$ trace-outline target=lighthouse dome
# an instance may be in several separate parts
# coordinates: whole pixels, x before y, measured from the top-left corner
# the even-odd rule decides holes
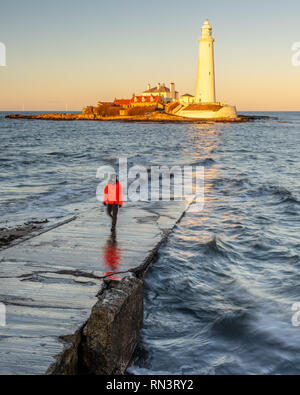
[[[208,19],[207,18],[202,27],[202,38],[207,38],[212,36],[212,28]]]
[[[210,23],[208,19],[206,19],[204,23],[203,27],[210,27],[211,29],[211,27]]]

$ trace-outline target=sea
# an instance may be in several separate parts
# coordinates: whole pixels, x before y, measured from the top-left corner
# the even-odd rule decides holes
[[[161,166],[203,166],[205,170],[204,207],[202,211],[188,211],[161,249],[157,260],[150,271],[145,284],[145,319],[139,344],[128,370],[128,374],[204,374],[300,374],[300,160],[300,112],[244,113],[269,117],[246,123],[184,124],[57,121],[6,119],[4,111],[0,115],[0,227],[14,226],[38,220],[60,221],[97,205],[96,190],[99,181],[96,177],[97,169],[104,165],[116,166],[119,158],[128,158],[128,165]]]

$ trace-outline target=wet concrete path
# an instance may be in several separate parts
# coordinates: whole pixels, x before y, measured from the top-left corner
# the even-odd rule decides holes
[[[110,231],[110,221],[102,209],[97,207],[79,216],[72,221],[10,248],[0,251],[0,302],[6,306],[6,327],[0,327],[0,374],[44,374],[64,348],[64,343],[60,336],[72,335],[86,322],[97,299],[96,295],[103,286],[103,278],[115,273],[114,278],[119,280],[123,274],[142,265],[152,252],[180,218],[186,207],[186,202],[170,202],[163,204],[151,205],[151,209],[131,207],[120,210],[117,233],[113,236]]]

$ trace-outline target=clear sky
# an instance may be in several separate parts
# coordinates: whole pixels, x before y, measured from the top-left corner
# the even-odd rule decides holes
[[[84,105],[94,104],[99,100],[111,100],[115,98],[129,98],[134,93],[138,94],[145,89],[148,83],[154,84],[175,82],[179,93],[195,93],[195,86],[200,29],[205,19],[209,18],[212,25],[215,42],[217,99],[237,106],[239,110],[300,110],[300,67],[292,67],[292,44],[300,41],[300,0],[253,0],[249,1],[233,0],[204,1],[200,0],[111,0],[1,0],[0,21],[0,41],[7,47],[7,67],[0,67],[0,110],[22,110],[23,104],[26,110],[64,110],[67,103],[70,110],[80,110]]]

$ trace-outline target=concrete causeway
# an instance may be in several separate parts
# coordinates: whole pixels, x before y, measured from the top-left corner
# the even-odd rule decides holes
[[[178,221],[186,209],[186,202],[161,202],[146,208],[128,206],[120,211],[118,226],[115,238],[110,231],[110,220],[104,212],[103,208],[96,207],[78,217],[70,222],[4,250],[0,250],[0,300],[7,308],[6,327],[0,327],[0,374],[40,374],[46,374],[50,367],[64,351],[69,337],[73,335],[72,340],[74,349],[74,334],[82,328],[90,317],[92,309],[99,300],[99,296],[108,282],[105,278],[120,282],[131,271],[139,277],[143,277],[160,244]],[[65,360],[78,365],[76,358],[69,353],[59,365],[66,364]],[[74,370],[60,366],[58,371],[74,373]],[[57,373],[57,367],[52,372]],[[137,275],[142,272],[142,276]]]

